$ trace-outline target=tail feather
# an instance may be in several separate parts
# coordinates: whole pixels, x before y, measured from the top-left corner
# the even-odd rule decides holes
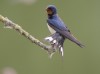
[[[69,32],[66,32],[62,34],[68,39],[75,43],[82,48],[85,46],[80,42]]]
[[[82,48],[85,46],[80,42],[71,34],[72,40],[72,41]]]
[[[76,41],[75,43],[82,48],[85,47],[85,46],[78,41],[78,44]]]

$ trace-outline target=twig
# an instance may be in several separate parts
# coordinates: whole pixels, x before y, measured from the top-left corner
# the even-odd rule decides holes
[[[49,54],[52,54],[54,51],[53,52],[50,50],[54,49],[52,47],[45,44],[41,42],[33,36],[28,33],[28,32],[23,29],[22,28],[22,27],[15,23],[14,23],[6,17],[3,17],[1,14],[0,17],[0,21],[4,23],[5,28],[14,29],[15,30],[25,37],[33,43],[34,43],[39,46],[43,48],[44,50],[48,51]]]

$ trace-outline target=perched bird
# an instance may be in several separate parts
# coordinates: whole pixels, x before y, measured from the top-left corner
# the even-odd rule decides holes
[[[49,41],[51,43],[52,47],[54,47],[55,50],[58,48],[62,56],[63,56],[64,52],[63,54],[63,44],[66,38],[67,39],[68,39],[73,42],[77,44],[78,46],[83,47],[84,45],[79,42],[72,34],[68,28],[60,18],[57,13],[57,10],[55,6],[54,5],[50,5],[46,8],[47,16],[48,16],[47,21],[47,25],[51,33],[51,35],[50,36],[45,38],[45,40]]]

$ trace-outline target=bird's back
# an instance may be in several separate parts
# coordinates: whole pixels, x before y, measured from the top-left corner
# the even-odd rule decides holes
[[[64,23],[60,18],[58,15],[54,15],[56,16],[52,16],[54,17],[50,19],[49,17],[47,20],[47,22],[49,26],[54,26],[54,27],[59,29],[62,30],[66,30],[67,32],[68,29],[66,25]]]

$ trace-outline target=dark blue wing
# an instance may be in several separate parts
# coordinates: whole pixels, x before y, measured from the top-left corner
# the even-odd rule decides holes
[[[47,22],[49,26],[53,26],[58,29],[61,30],[66,30],[67,32],[68,29],[64,24],[62,20],[58,19],[48,19]]]

